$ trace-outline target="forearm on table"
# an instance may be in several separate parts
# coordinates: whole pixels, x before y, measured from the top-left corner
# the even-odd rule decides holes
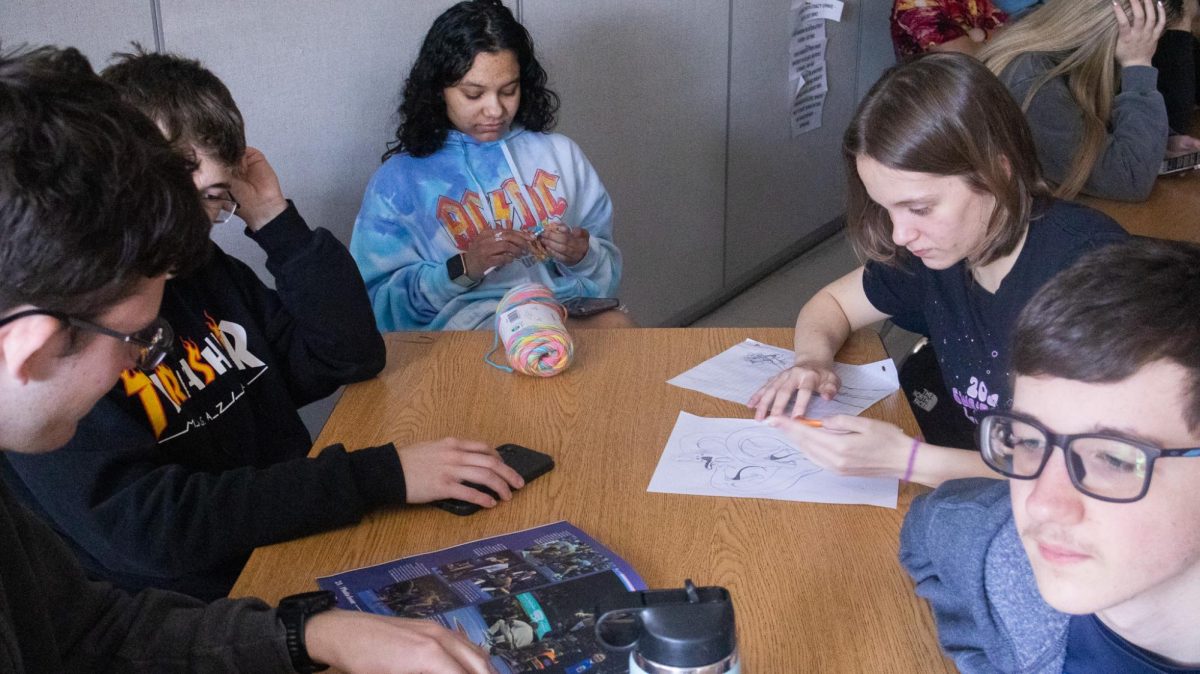
[[[1001,475],[988,467],[983,461],[979,452],[969,450],[933,445],[922,442],[918,447],[913,458],[913,467],[909,481],[936,488],[944,482],[951,480],[975,477],[1001,479]]]
[[[172,576],[200,572],[248,554],[252,549],[357,522],[371,508],[404,503],[406,486],[396,450],[390,445],[348,453],[339,444],[325,448],[317,458],[298,457],[262,468],[247,466],[220,472],[207,472],[180,465],[161,466],[115,488],[99,491],[91,510],[65,524],[83,537],[101,535],[111,547],[91,552],[113,571]]]

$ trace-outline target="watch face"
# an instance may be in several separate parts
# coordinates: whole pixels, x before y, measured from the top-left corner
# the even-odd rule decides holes
[[[453,256],[447,260],[446,264],[448,277],[455,283],[461,286],[469,288],[477,283],[467,275],[462,254],[458,254]]]

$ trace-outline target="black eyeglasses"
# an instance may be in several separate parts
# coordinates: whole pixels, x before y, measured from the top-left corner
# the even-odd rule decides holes
[[[213,224],[223,224],[229,221],[236,212],[239,206],[238,202],[230,195],[227,192],[225,196],[220,196],[213,194],[201,194],[202,202]]]
[[[1116,435],[1099,433],[1066,435],[1053,433],[1032,417],[1010,412],[994,412],[983,418],[980,425],[980,446],[983,459],[993,469],[1013,479],[1033,480],[1041,474],[1055,447],[1062,448],[1069,477],[1074,487],[1083,494],[1106,502],[1123,503],[1137,501],[1147,493],[1155,461],[1160,458],[1181,457],[1200,457],[1200,448],[1161,449],[1145,443]]]
[[[124,334],[89,321],[56,311],[41,309],[30,309],[21,311],[0,319],[1,326],[22,318],[37,315],[50,316],[78,329],[94,332],[116,339],[131,345],[136,349],[136,368],[148,373],[153,372],[171,352],[174,339],[173,329],[165,319],[158,317],[150,325],[132,334]]]

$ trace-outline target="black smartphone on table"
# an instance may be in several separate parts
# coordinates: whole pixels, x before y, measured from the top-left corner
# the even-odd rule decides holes
[[[505,444],[496,449],[503,461],[523,478],[526,484],[554,468],[554,459],[547,454],[515,444]],[[456,499],[446,499],[432,502],[435,506],[457,515],[466,516],[478,511],[482,506],[469,502]],[[463,484],[491,496],[499,501],[499,496],[490,487],[470,482],[464,482]]]
[[[573,298],[565,301],[563,305],[567,311],[568,317],[575,318],[584,318],[620,307],[620,300],[617,298]]]

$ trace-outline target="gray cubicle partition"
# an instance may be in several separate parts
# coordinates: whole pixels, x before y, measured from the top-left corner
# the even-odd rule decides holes
[[[555,0],[522,0],[523,16],[563,101],[560,130],[577,140],[595,165],[614,202],[614,230],[626,262],[621,294],[638,322],[652,325],[671,320],[700,299],[716,295],[723,288],[726,106],[728,74],[728,0],[612,0],[590,3]]]
[[[790,0],[518,0],[510,3],[528,27],[563,102],[560,130],[574,138],[593,161],[614,198],[616,237],[627,258],[622,293],[641,325],[676,325],[829,233],[842,209],[844,190],[838,148],[843,128],[865,87],[891,59],[886,17],[889,4],[880,0],[848,0],[842,22],[828,24],[830,89],[821,129],[793,139],[788,128],[787,44]],[[110,52],[127,48],[131,40],[200,58],[229,84],[246,117],[249,142],[266,151],[287,190],[313,226],[324,226],[348,242],[362,191],[394,129],[398,88],[427,27],[449,1],[399,0],[290,1],[197,0],[7,0],[0,5],[0,43],[77,45],[101,68]],[[266,275],[258,250],[233,226],[215,232],[219,243]]]

